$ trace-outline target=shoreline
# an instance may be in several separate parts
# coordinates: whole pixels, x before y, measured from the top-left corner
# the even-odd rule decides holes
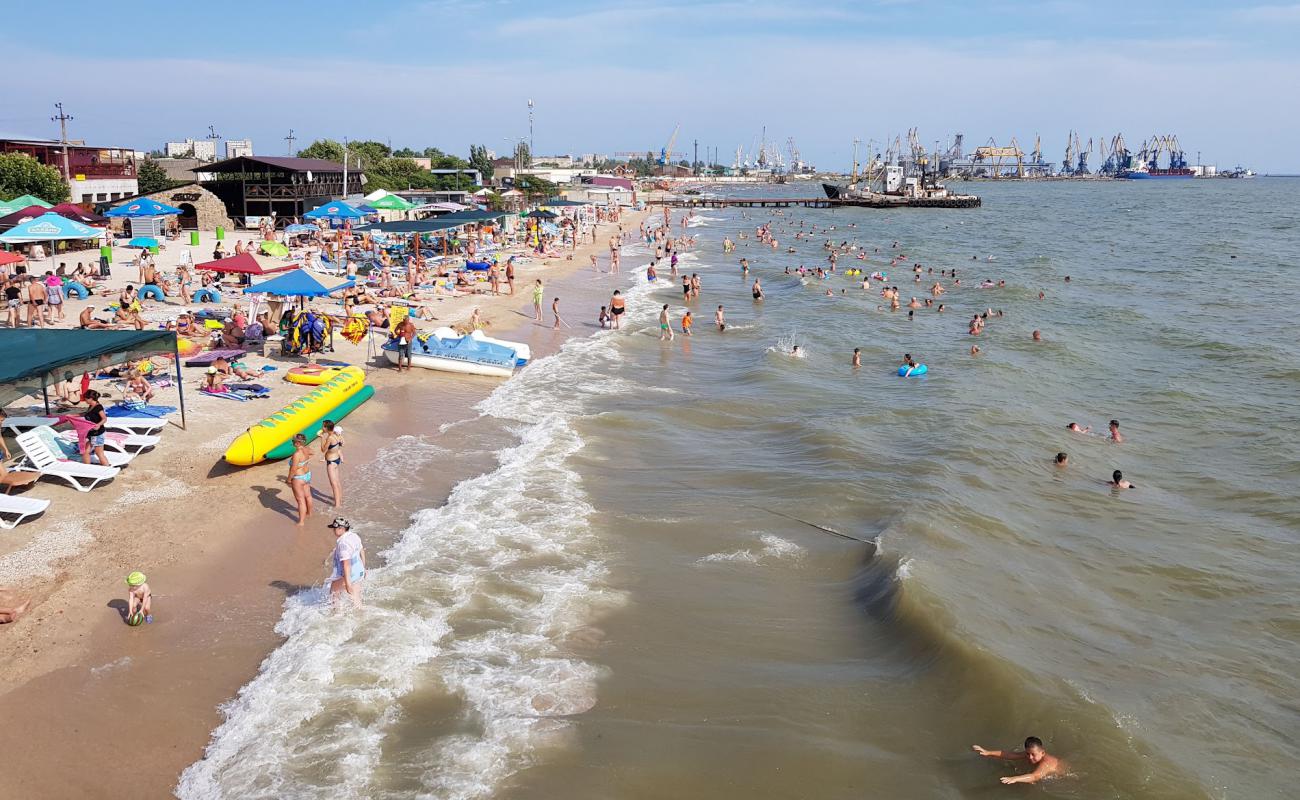
[[[58,531],[72,508],[80,505],[91,540],[76,553],[56,561],[51,575],[20,586],[33,595],[32,609],[18,623],[0,628],[0,640],[7,643],[0,667],[10,679],[0,694],[0,712],[13,719],[63,719],[65,724],[0,731],[9,766],[0,777],[0,794],[26,792],[42,796],[129,794],[171,795],[181,770],[202,757],[210,735],[221,720],[220,706],[256,675],[261,663],[283,640],[275,630],[287,596],[319,584],[331,543],[324,526],[334,513],[319,491],[329,485],[319,476],[313,519],[301,530],[291,524],[282,464],[232,470],[219,460],[230,429],[212,439],[212,420],[191,412],[190,431],[168,429],[160,446],[115,482],[128,485],[137,474],[157,473],[170,487],[163,497],[122,498],[131,488],[109,486],[86,495],[58,488],[56,505],[36,525]],[[603,223],[594,243],[578,246],[570,260],[535,261],[520,272],[516,295],[456,297],[429,327],[454,324],[479,305],[491,335],[530,342],[536,359],[551,354],[569,338],[597,329],[577,321],[575,310],[623,284],[594,285],[588,254],[605,254],[612,223]],[[349,462],[359,465],[343,472],[344,490],[398,437],[416,431],[441,439],[439,426],[474,417],[473,405],[489,395],[501,382],[415,370],[401,374],[365,364],[378,395],[346,422]],[[358,502],[355,488],[341,513],[391,526],[395,538],[415,510],[442,505],[453,485],[482,471],[473,463],[422,484],[418,505],[404,510],[382,496]],[[120,577],[133,568],[147,569],[155,595],[157,622],[137,634],[122,626],[113,602],[124,598]],[[540,274],[546,282],[548,297],[559,296],[571,329],[556,331],[532,321],[526,287]],[[151,748],[149,764],[123,757],[118,741],[128,720],[164,746]],[[410,393],[437,398],[417,420],[409,418]],[[184,509],[223,508],[221,523],[206,528],[203,513],[183,514]],[[621,225],[632,232],[648,212],[625,212]],[[270,405],[253,404],[254,421],[284,403],[280,393]],[[340,347],[334,358],[365,358],[365,341],[351,353]],[[106,517],[91,504],[112,497],[119,501]],[[171,530],[178,519],[193,519],[197,526]],[[74,773],[60,767],[70,761],[82,766]],[[383,549],[367,544],[372,556]],[[208,452],[217,460],[209,470]]]

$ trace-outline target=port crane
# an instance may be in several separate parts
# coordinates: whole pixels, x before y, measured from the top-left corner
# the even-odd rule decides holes
[[[1009,146],[1004,147],[998,146],[994,138],[990,138],[987,145],[976,148],[973,158],[974,162],[979,162],[993,160],[993,165],[990,177],[1002,177],[1004,163],[1004,159],[1014,159],[1017,177],[1024,177],[1024,155],[1016,140],[1013,136]]]

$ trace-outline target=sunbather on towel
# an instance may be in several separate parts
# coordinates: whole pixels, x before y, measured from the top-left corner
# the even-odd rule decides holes
[[[214,370],[224,376],[228,377],[233,375],[245,380],[248,380],[260,376],[262,371],[249,372],[244,369],[242,363],[238,362],[232,363],[223,357],[215,359],[212,366],[208,372]]]
[[[145,402],[149,402],[154,396],[154,391],[148,380],[143,372],[136,371],[131,377],[128,382],[128,387],[130,391],[140,396]]]
[[[210,366],[206,372],[204,386],[202,387],[203,391],[220,394],[228,391],[227,387],[222,383],[222,376],[215,366]]]

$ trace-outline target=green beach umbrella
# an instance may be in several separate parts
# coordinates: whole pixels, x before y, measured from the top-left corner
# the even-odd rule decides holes
[[[405,211],[415,207],[414,204],[397,195],[389,194],[375,200],[366,202],[369,206],[376,209]]]
[[[261,244],[261,251],[268,255],[280,257],[287,256],[290,249],[281,243],[272,241],[263,241]]]
[[[6,201],[0,202],[0,216],[6,215],[34,205],[44,208],[51,208],[52,204],[32,195],[28,194]]]

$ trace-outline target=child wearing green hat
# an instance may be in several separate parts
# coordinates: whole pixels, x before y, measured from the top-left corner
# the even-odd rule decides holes
[[[145,623],[152,623],[153,619],[151,612],[151,592],[147,583],[145,574],[139,571],[134,571],[126,577],[126,583],[128,587],[128,608],[127,619],[129,624],[136,613],[143,613]]]

